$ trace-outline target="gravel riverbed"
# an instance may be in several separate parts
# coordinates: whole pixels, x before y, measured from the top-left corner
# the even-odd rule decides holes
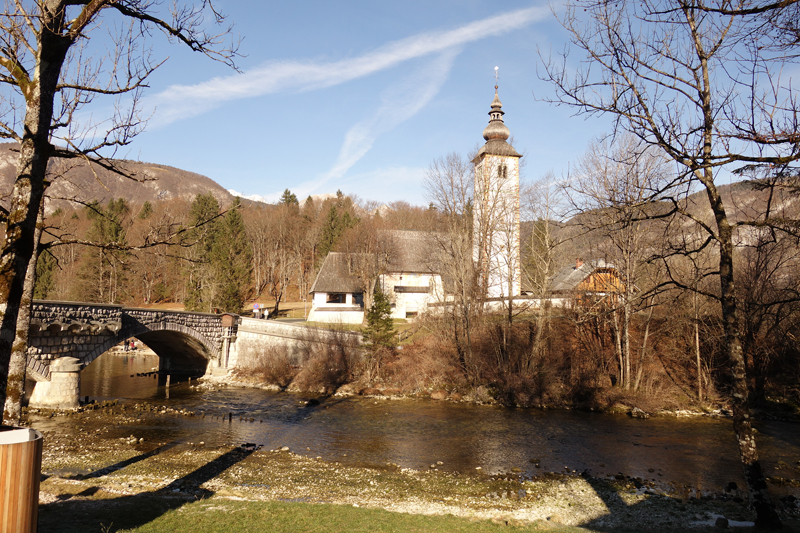
[[[209,448],[202,442],[149,442],[136,437],[136,425],[150,423],[159,417],[195,415],[187,412],[148,408],[138,405],[112,405],[62,416],[75,417],[75,424],[41,424],[45,438],[39,508],[53,511],[69,503],[81,502],[83,507],[108,506],[146,493],[181,502],[201,499],[276,500],[336,504],[384,509],[396,512],[427,514],[447,514],[517,524],[544,522],[555,525],[581,526],[591,530],[639,530],[652,531],[715,530],[722,526],[746,528],[752,526],[752,516],[738,490],[716,494],[697,492],[688,487],[659,487],[621,476],[601,479],[578,473],[547,473],[531,478],[517,468],[503,474],[485,475],[479,470],[465,474],[446,471],[443,464],[432,464],[425,470],[404,469],[392,464],[375,467],[348,466],[307,455],[307,450],[267,449],[246,445]],[[797,499],[780,500],[781,513],[792,531],[797,529],[800,512]],[[131,436],[121,439],[104,437],[109,425],[131,426]],[[31,414],[35,426],[39,415]]]

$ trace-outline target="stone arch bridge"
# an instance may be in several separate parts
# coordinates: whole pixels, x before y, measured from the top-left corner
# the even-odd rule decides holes
[[[79,403],[80,370],[112,347],[134,336],[149,346],[159,357],[159,373],[164,374],[198,377],[215,370],[228,368],[230,347],[235,341],[239,319],[237,315],[190,312],[124,307],[120,305],[34,300],[32,307],[28,345],[28,376],[37,382],[29,404],[35,407],[77,407]]]

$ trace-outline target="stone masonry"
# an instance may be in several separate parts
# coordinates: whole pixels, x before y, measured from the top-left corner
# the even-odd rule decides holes
[[[49,380],[51,363],[62,357],[75,357],[80,364],[85,366],[106,351],[122,341],[132,337],[139,337],[164,358],[171,354],[159,353],[157,345],[169,346],[172,339],[182,338],[181,348],[192,350],[194,358],[204,358],[212,368],[219,365],[224,338],[235,334],[234,328],[221,326],[223,315],[149,309],[126,308],[119,305],[45,301],[36,300],[33,305],[29,333],[28,366],[32,378],[38,381]]]

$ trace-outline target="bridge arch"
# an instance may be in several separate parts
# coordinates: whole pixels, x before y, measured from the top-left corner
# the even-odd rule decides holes
[[[184,373],[197,377],[205,373],[209,362],[217,359],[219,355],[219,348],[217,343],[196,329],[168,320],[162,320],[145,324],[138,322],[127,324],[113,337],[106,338],[83,357],[81,361],[84,365],[88,365],[101,355],[126,340],[135,337],[144,343],[160,357],[160,370]]]
[[[222,357],[224,347],[229,346],[230,339],[235,338],[238,315],[192,312],[145,308],[131,308],[118,305],[34,300],[29,333],[28,366],[31,377],[37,381],[50,381],[50,363],[65,357],[73,357],[85,366],[119,343],[134,336],[149,346],[160,358],[160,369],[177,374],[185,372],[192,376],[201,375],[210,369],[227,366],[227,358]]]

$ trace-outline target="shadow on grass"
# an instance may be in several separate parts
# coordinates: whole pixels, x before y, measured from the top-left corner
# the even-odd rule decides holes
[[[77,532],[112,532],[139,527],[152,521],[169,511],[179,508],[188,503],[211,496],[214,492],[201,488],[202,484],[216,477],[229,468],[251,455],[258,448],[242,446],[231,450],[183,477],[158,490],[110,499],[72,500],[73,496],[91,496],[98,492],[98,488],[92,487],[76,495],[61,495],[56,502],[39,506],[39,531],[56,533]],[[138,461],[128,460],[101,470],[109,473]],[[156,454],[149,452],[133,459],[141,460]],[[85,477],[99,477],[103,475],[96,472]],[[160,453],[165,447],[155,449]]]

